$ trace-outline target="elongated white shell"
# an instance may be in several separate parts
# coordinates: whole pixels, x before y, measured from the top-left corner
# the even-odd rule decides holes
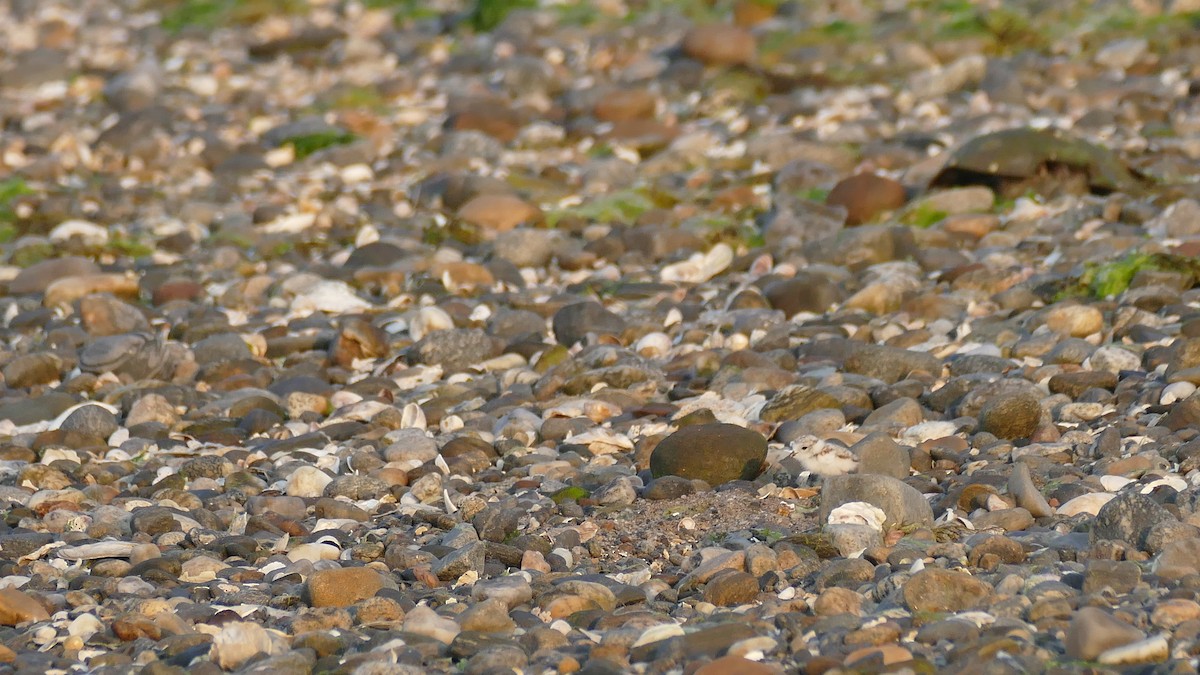
[[[1111,648],[1101,653],[1096,659],[1099,663],[1115,665],[1126,664],[1147,663],[1164,660],[1169,656],[1169,644],[1165,635],[1157,635],[1133,643]]]
[[[634,447],[633,442],[626,436],[601,427],[595,427],[577,435],[569,436],[566,440],[571,443],[588,446],[589,450],[596,454],[607,454],[632,451]]]
[[[719,243],[706,253],[695,253],[684,261],[665,266],[661,272],[662,281],[671,282],[700,283],[708,280],[719,274],[729,267],[733,260],[733,251],[727,244]]]
[[[109,558],[127,558],[131,556],[135,545],[131,542],[109,541],[99,542],[74,546],[67,546],[60,548],[57,552],[58,556],[64,559],[76,561]]]

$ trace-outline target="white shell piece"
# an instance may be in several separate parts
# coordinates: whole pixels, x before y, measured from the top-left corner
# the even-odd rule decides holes
[[[595,427],[577,435],[569,436],[565,439],[572,443],[588,446],[589,450],[595,454],[608,454],[632,451],[634,447],[633,443],[627,436],[602,427]]]
[[[1146,663],[1164,660],[1169,656],[1170,649],[1166,636],[1162,635],[1157,635],[1139,641],[1106,650],[1096,657],[1096,662],[1113,665]]]
[[[1111,475],[1105,475],[1100,477],[1100,482],[1107,491],[1111,492],[1115,492],[1132,483],[1136,482],[1131,479],[1119,476]]]
[[[635,648],[643,645],[657,642],[674,637],[682,636],[686,633],[679,624],[671,623],[664,623],[648,627],[631,647]]]
[[[1168,405],[1187,398],[1197,390],[1197,386],[1189,382],[1177,382],[1167,385],[1163,390],[1160,397],[1160,403],[1164,405]]]
[[[635,345],[635,350],[639,355],[649,358],[660,358],[666,355],[669,351],[671,347],[671,338],[664,333],[660,332],[651,332],[639,339]]]
[[[407,428],[426,429],[427,425],[427,420],[422,408],[416,403],[410,402],[403,407],[401,418],[401,428]]]
[[[1172,488],[1178,492],[1185,490],[1188,486],[1187,482],[1179,476],[1166,476],[1150,482],[1143,486],[1140,490],[1142,494],[1148,494],[1155,488],[1161,485],[1164,485]]]
[[[733,260],[733,251],[727,244],[719,243],[706,253],[695,253],[684,261],[665,266],[661,272],[662,281],[671,282],[700,283],[711,279],[729,267]]]
[[[1084,513],[1096,515],[1102,506],[1116,497],[1113,493],[1096,492],[1078,496],[1069,500],[1058,507],[1057,512],[1060,516],[1072,517]]]
[[[881,532],[887,516],[881,508],[865,502],[848,502],[833,509],[827,519],[827,524],[845,524],[866,525]]]
[[[431,306],[421,308],[409,322],[409,334],[415,340],[419,340],[433,331],[450,329],[454,327],[453,320],[446,311],[438,307]]]

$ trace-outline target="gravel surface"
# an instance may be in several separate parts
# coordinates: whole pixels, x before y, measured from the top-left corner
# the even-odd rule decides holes
[[[1190,0],[1115,2],[812,0],[10,0],[0,13],[0,673],[401,675],[423,673],[1195,673],[1200,662],[1200,65],[1200,3]]]

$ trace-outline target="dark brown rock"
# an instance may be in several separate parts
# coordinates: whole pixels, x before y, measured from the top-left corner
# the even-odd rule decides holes
[[[732,424],[719,423],[688,426],[663,439],[651,454],[650,463],[651,472],[656,477],[671,475],[702,480],[714,487],[732,480],[751,480],[761,472],[766,455],[766,440],[759,433]]]
[[[891,179],[870,173],[861,173],[842,180],[831,190],[826,199],[826,204],[840,206],[846,209],[846,225],[854,226],[871,221],[881,214],[898,209],[905,204],[907,197],[903,185]]]

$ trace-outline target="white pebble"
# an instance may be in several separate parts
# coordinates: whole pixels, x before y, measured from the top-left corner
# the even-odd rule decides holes
[[[302,466],[295,470],[288,478],[285,494],[298,497],[313,498],[322,496],[327,485],[332,482],[332,478],[323,471],[315,467],[309,466]]]

